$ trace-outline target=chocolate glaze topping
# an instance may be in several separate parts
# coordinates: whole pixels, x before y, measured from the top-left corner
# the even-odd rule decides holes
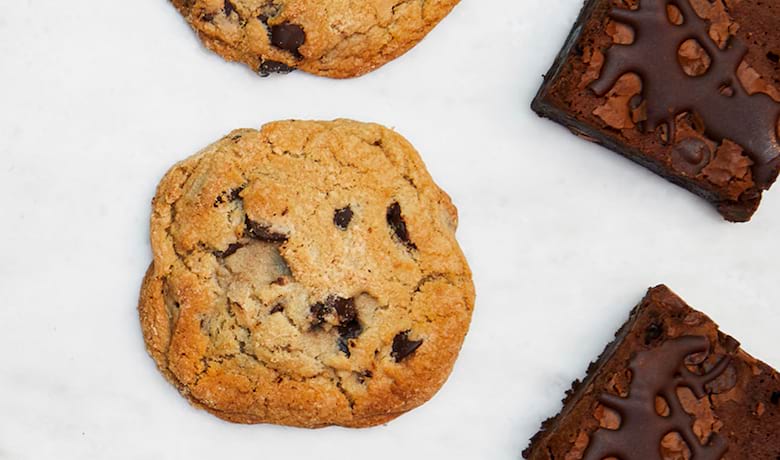
[[[726,441],[715,433],[711,435],[706,445],[702,445],[693,430],[693,417],[685,412],[677,395],[677,387],[687,387],[700,399],[707,395],[705,385],[720,376],[728,367],[731,359],[724,357],[713,368],[703,375],[693,374],[685,365],[685,360],[689,355],[709,352],[709,340],[704,336],[685,336],[680,338],[669,340],[659,347],[639,353],[632,360],[629,367],[632,374],[629,397],[625,398],[610,394],[604,394],[599,397],[600,403],[618,412],[621,418],[620,426],[618,430],[599,429],[592,435],[583,460],[602,460],[613,456],[621,460],[657,460],[661,459],[660,446],[663,438],[670,433],[678,433],[689,447],[693,460],[720,460],[727,450]],[[665,400],[669,410],[668,415],[658,415],[655,404],[657,396]]]
[[[758,186],[767,189],[776,178],[780,162],[780,146],[777,136],[777,121],[780,116],[780,105],[764,94],[749,95],[739,82],[736,71],[748,51],[746,46],[733,37],[724,49],[720,49],[709,37],[706,22],[698,16],[687,0],[642,0],[640,8],[636,10],[613,8],[610,12],[611,18],[635,28],[635,41],[629,45],[614,45],[607,51],[605,63],[600,77],[590,87],[599,96],[605,95],[622,75],[634,72],[642,78],[643,96],[647,103],[647,118],[646,129],[653,130],[664,124],[669,132],[668,139],[674,140],[675,116],[684,112],[693,112],[703,120],[707,135],[719,141],[729,139],[741,146],[753,161],[753,179]],[[686,74],[677,59],[678,51],[684,41],[695,39],[711,58],[711,65],[703,75],[692,77]],[[677,6],[683,16],[683,24],[677,25],[671,22],[666,12],[669,5]]]

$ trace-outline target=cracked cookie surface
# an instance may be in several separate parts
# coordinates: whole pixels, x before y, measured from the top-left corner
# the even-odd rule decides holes
[[[151,237],[154,259],[144,280],[138,309],[147,348],[165,377],[194,404],[228,421],[314,427],[333,425],[364,427],[384,423],[428,401],[448,378],[468,328],[475,298],[470,270],[455,239],[457,213],[448,196],[434,184],[415,149],[401,136],[378,125],[341,120],[330,122],[285,121],[268,124],[260,130],[240,129],[173,167],[162,179],[153,202]]]
[[[242,62],[264,75],[299,69],[309,73],[336,78],[355,77],[371,71],[403,54],[419,42],[457,4],[457,0],[199,0],[171,0],[176,7],[196,31],[205,45],[228,60]]]

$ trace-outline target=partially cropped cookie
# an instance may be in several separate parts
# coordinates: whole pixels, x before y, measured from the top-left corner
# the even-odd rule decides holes
[[[287,121],[268,124],[260,130],[240,129],[173,167],[163,178],[152,204],[151,239],[154,258],[142,286],[139,310],[146,346],[162,372],[192,403],[224,419],[244,423],[270,423],[307,427],[334,425],[364,427],[384,423],[426,402],[443,385],[451,370],[469,326],[475,296],[470,271],[455,238],[457,214],[448,196],[435,185],[415,149],[397,133],[377,125],[341,120],[330,122]]]
[[[262,74],[287,72],[296,68],[317,75],[339,78],[355,77],[366,73],[396,58],[417,44],[441,20],[446,16],[459,0],[365,0],[359,1],[323,0],[171,0],[200,36],[205,45],[228,60],[243,62]]]

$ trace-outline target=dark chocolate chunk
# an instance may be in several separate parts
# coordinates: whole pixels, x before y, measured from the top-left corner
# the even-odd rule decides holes
[[[288,236],[284,234],[275,232],[270,229],[270,226],[257,223],[247,218],[246,220],[245,231],[246,235],[254,239],[263,241],[280,243],[288,241]]]
[[[362,326],[357,319],[353,319],[347,323],[339,326],[339,333],[342,338],[347,339],[353,339],[358,337],[362,334],[363,330]]]
[[[219,258],[226,258],[232,255],[245,245],[241,243],[233,243],[228,246],[226,250],[222,251],[218,251],[213,254]]]
[[[771,403],[775,405],[780,405],[780,390],[773,392],[770,398]]]
[[[357,338],[363,331],[362,326],[357,319],[354,319],[349,322],[338,327],[339,337],[337,341],[339,348],[347,357],[351,357],[350,346],[350,340]]]
[[[222,204],[240,199],[240,193],[244,190],[245,186],[243,186],[224,192],[217,196],[214,203],[215,208]],[[240,139],[240,135],[233,137],[233,140]]]
[[[230,0],[225,0],[224,3],[224,8],[223,8],[225,16],[230,16],[235,10],[235,6],[232,4]]]
[[[766,57],[771,61],[776,64],[780,63],[780,55],[779,55],[776,53],[769,51],[771,52],[767,52]]]
[[[279,313],[284,311],[284,305],[280,303],[278,303],[274,305],[270,311],[270,315],[271,314]]]
[[[364,384],[365,383],[366,379],[369,379],[373,377],[373,373],[371,371],[367,370],[357,374],[357,379],[359,383]]]
[[[239,187],[231,190],[229,194],[231,201],[235,201],[239,199],[240,199],[240,195],[246,187],[246,185],[243,185]],[[240,135],[233,137],[235,141],[237,137],[238,138],[240,139]]]
[[[336,210],[334,216],[334,224],[339,228],[343,230],[347,229],[352,219],[354,214],[350,206],[340,209]]]
[[[337,339],[337,346],[347,357],[351,357],[350,346],[350,340],[357,338],[363,332],[363,328],[358,319],[358,313],[353,299],[336,296],[330,296],[324,301],[318,302],[310,306],[310,311],[313,317],[311,325],[312,329],[318,329],[327,321],[336,322],[339,335]]]
[[[403,217],[401,207],[398,202],[394,202],[387,210],[386,216],[387,222],[390,227],[399,241],[406,245],[409,250],[417,250],[416,246],[410,239],[406,223]]]
[[[312,327],[316,328],[324,323],[329,315],[335,315],[337,323],[342,327],[348,325],[357,321],[358,312],[355,306],[354,299],[337,296],[330,296],[323,301],[316,303],[310,306],[310,311],[314,319],[312,322]]]
[[[258,71],[261,76],[266,77],[272,74],[286,74],[291,72],[296,69],[280,62],[271,60],[263,60],[260,65]]]
[[[270,28],[271,43],[276,47],[290,52],[300,58],[299,48],[305,43],[306,36],[302,27],[292,23],[286,22],[279,25],[275,25]]]
[[[323,302],[318,302],[311,305],[310,308],[310,312],[313,317],[312,328],[317,328],[325,322],[325,318],[330,311],[330,308]]]
[[[345,354],[347,358],[351,357],[351,352],[349,348],[348,340],[347,340],[343,337],[339,337],[337,340],[337,345],[340,351]]]
[[[211,13],[208,13],[201,16],[201,20],[205,21],[206,22],[212,22],[215,16],[215,15]]]
[[[409,334],[411,331],[407,330],[396,335],[393,341],[391,355],[397,363],[402,361],[412,354],[423,344],[423,340],[409,340]]]
[[[341,324],[347,323],[356,319],[357,317],[357,312],[353,298],[348,299],[336,296],[332,296],[327,299],[328,304],[336,311]]]

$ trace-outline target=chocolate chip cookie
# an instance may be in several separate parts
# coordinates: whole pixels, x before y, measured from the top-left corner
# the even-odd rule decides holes
[[[226,420],[243,423],[271,423],[305,427],[340,426],[365,427],[387,422],[429,400],[447,379],[469,326],[475,297],[470,270],[455,238],[458,215],[447,194],[434,184],[416,150],[399,134],[377,125],[341,120],[330,122],[285,121],[268,124],[260,130],[240,129],[173,167],[163,178],[153,201],[151,239],[154,258],[144,280],[138,308],[147,349],[163,374],[194,404]]]
[[[406,52],[421,40],[457,4],[459,0],[370,0],[354,1],[332,0],[171,0],[197,32],[206,46],[228,60],[243,62],[262,74],[288,72],[296,68],[313,74],[337,78],[355,77],[373,70]]]

